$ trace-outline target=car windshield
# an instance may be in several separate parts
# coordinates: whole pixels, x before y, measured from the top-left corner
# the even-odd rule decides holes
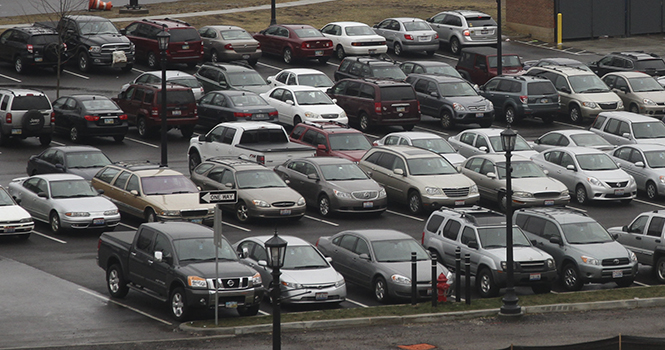
[[[505,68],[522,68],[522,65],[517,55],[502,55],[502,67]],[[488,57],[489,67],[492,68],[497,68],[497,56],[490,56]]]
[[[608,155],[603,153],[604,154],[584,154],[575,156],[579,165],[583,170],[592,171],[596,171],[613,170],[618,169],[617,165]]]
[[[332,150],[337,151],[366,150],[369,150],[372,146],[364,135],[357,133],[344,133],[340,134],[329,134],[329,140]]]
[[[183,175],[166,175],[164,176],[156,176],[142,177],[141,182],[144,194],[147,195],[165,195],[187,193],[198,193],[199,191],[194,183],[189,179]]]
[[[207,237],[203,238],[190,238],[173,240],[173,245],[180,263],[186,262],[189,263],[194,263],[204,261],[214,262],[217,254],[219,260],[237,260],[237,255],[228,241],[223,237],[221,241],[221,248],[217,249],[212,237]]]
[[[362,26],[350,26],[345,28],[346,35],[351,36],[376,35],[376,33],[368,26],[364,25]]]
[[[66,161],[68,168],[88,168],[103,167],[107,165],[112,163],[106,155],[101,152],[78,152],[74,153],[66,153]]]
[[[632,88],[634,92],[645,92],[660,91],[664,91],[665,89],[659,84],[657,80],[652,77],[641,77],[637,78],[632,78],[628,79]]]
[[[15,205],[15,204],[12,198],[9,194],[4,188],[0,188],[0,206],[8,206]]]
[[[322,37],[322,35],[317,29],[311,28],[303,28],[299,29],[294,29],[295,34],[300,38]]]
[[[287,245],[282,269],[292,270],[299,269],[320,269],[329,267],[328,262],[311,246],[295,246]]]
[[[87,21],[80,24],[80,31],[82,35],[88,35],[111,34],[117,34],[119,33],[117,29],[113,24],[113,23],[108,20],[104,20],[102,21]]]
[[[644,152],[647,164],[652,168],[665,168],[665,151],[657,150],[659,151],[648,151]]]
[[[665,123],[658,121],[650,122],[633,123],[632,126],[634,135],[636,139],[644,139],[665,138]]]
[[[510,176],[514,179],[523,178],[529,178],[548,177],[537,165],[532,162],[528,161],[513,161],[511,164],[512,171]],[[498,175],[499,179],[504,179],[506,176],[506,166],[505,162],[501,162],[496,164],[498,169]]]
[[[612,146],[608,141],[596,134],[583,134],[571,135],[570,137],[574,142],[578,146],[584,147],[605,146]]]
[[[330,87],[334,84],[327,75],[323,74],[302,74],[298,76],[298,80],[300,85],[310,86],[315,87]]]
[[[202,86],[201,84],[196,78],[192,77],[179,77],[175,78],[167,79],[168,82],[170,82],[187,87],[194,88],[198,88]]]
[[[266,169],[267,170],[254,170],[240,171],[236,173],[236,177],[239,189],[273,188],[280,187],[282,188],[287,186],[283,180],[274,172]]]
[[[416,21],[403,22],[406,31],[430,31],[432,30],[430,26],[424,21],[420,20],[416,20]]]
[[[425,69],[425,73],[430,74],[440,74],[457,77],[461,77],[460,73],[451,66],[445,65],[438,65],[436,66],[426,66]]]
[[[323,176],[325,180],[330,181],[362,180],[368,179],[367,175],[354,163],[348,163],[346,164],[339,164],[321,165],[320,168]]]
[[[247,32],[244,30],[226,30],[220,32],[223,39],[226,40],[251,40],[253,39],[251,35]]]
[[[479,228],[477,229],[480,240],[480,244],[484,249],[501,248],[505,248],[507,244],[506,231],[506,227],[489,227],[487,228]],[[513,246],[516,247],[522,246],[527,247],[531,246],[530,242],[519,227],[514,226],[512,234],[513,238]]]
[[[330,105],[334,104],[328,95],[319,90],[313,90],[309,91],[294,91],[296,101],[300,105]]]
[[[459,82],[455,83],[439,83],[439,89],[442,96],[447,97],[474,96],[478,95],[475,89],[469,84],[465,82]]]
[[[105,98],[97,98],[90,100],[86,100],[82,101],[84,108],[88,111],[112,110],[118,110],[120,109],[112,100]]]
[[[412,140],[412,145],[416,147],[422,148],[441,154],[457,153],[448,142],[443,139],[439,138],[433,138],[431,139],[416,139]]]
[[[89,197],[93,197],[98,195],[98,192],[93,188],[89,182],[83,179],[78,180],[68,180],[50,181],[50,185],[51,195],[52,198],[66,198]]]
[[[607,86],[597,75],[593,74],[586,75],[579,75],[571,76],[568,78],[573,92],[580,93],[599,93],[606,92],[610,91]]]
[[[241,72],[228,73],[228,78],[231,85],[238,86],[253,86],[268,85],[265,81],[257,72],[253,71],[245,71]]]
[[[172,28],[168,30],[170,35],[169,42],[172,43],[192,42],[201,41],[201,38],[197,30],[193,28],[180,28],[178,29]]]
[[[419,175],[440,175],[453,174],[457,173],[457,169],[453,166],[446,160],[442,157],[438,156],[437,157],[425,158],[407,159],[407,163],[409,170],[410,175],[418,176]]]
[[[234,106],[238,107],[255,106],[267,106],[268,104],[264,99],[257,95],[253,94],[244,94],[240,95],[234,95],[230,96],[232,102]]]
[[[402,70],[397,66],[372,66],[372,76],[376,78],[383,78],[399,80],[405,80],[406,76]]]
[[[390,240],[372,241],[371,243],[377,262],[406,262],[411,261],[411,253],[415,251],[417,260],[429,260],[429,255],[419,243],[412,239],[400,239],[398,240]]]
[[[573,244],[583,244],[604,243],[611,242],[614,240],[607,231],[598,223],[594,221],[589,222],[562,224],[561,225],[562,230],[567,242]]]
[[[514,151],[523,151],[532,150],[526,141],[520,136],[522,135],[517,135],[515,143]],[[489,138],[492,146],[495,152],[502,152],[504,151],[500,136],[493,136]]]

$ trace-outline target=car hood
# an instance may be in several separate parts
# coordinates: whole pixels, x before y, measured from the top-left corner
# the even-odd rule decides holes
[[[584,175],[594,177],[601,181],[605,182],[609,181],[610,182],[621,182],[629,180],[629,175],[624,171],[620,169],[614,169],[616,170],[594,171],[584,171]]]
[[[297,202],[302,196],[297,192],[289,187],[284,187],[278,188],[277,187],[273,188],[242,189],[238,191],[239,198],[249,201],[256,199],[264,200],[269,203],[286,201],[290,201]]]
[[[333,187],[341,190],[345,192],[362,191],[369,191],[374,190],[379,191],[380,187],[375,181],[370,179],[360,180],[336,181],[329,181],[329,184]]]
[[[67,169],[67,172],[71,174],[77,175],[83,177],[85,180],[90,181],[99,170],[103,168],[104,167],[96,167],[92,168],[71,168]]]
[[[514,260],[519,262],[524,261],[540,261],[548,259],[553,259],[551,255],[543,251],[530,246],[528,247],[519,246],[519,247],[513,246],[513,256]],[[486,253],[495,257],[495,260],[500,261],[506,261],[506,254],[507,250],[505,246],[501,248],[496,248],[486,249]]]
[[[443,153],[445,154],[440,154],[453,165],[455,166],[459,165],[464,162],[466,158],[458,153]]]
[[[476,96],[466,96],[450,97],[446,97],[445,100],[452,102],[459,103],[465,106],[482,104],[486,104],[487,103],[487,99],[482,96],[478,95]]]
[[[398,274],[408,278],[411,276],[411,261],[406,261],[404,262],[377,262],[383,269],[386,273],[389,279],[392,274]],[[419,260],[417,263],[417,269],[418,281],[431,281],[431,260]],[[448,274],[449,272],[444,266],[437,262],[437,276],[441,273]],[[450,285],[451,281],[448,282]]]
[[[665,138],[651,138],[649,139],[635,139],[636,143],[643,144],[656,144],[665,145]]]
[[[607,103],[620,102],[621,100],[616,93],[609,91],[611,92],[591,93],[574,93],[581,99],[587,101],[599,103]]]
[[[559,181],[549,177],[541,177],[537,178],[518,178],[512,179],[513,191],[523,191],[532,193],[543,192],[561,192],[567,189],[565,185]]]
[[[255,270],[237,261],[232,261],[220,259],[219,269],[220,277],[224,278],[243,277],[253,276],[256,272]],[[188,275],[198,276],[204,278],[215,278],[216,274],[216,265],[214,261],[196,262],[183,265],[180,268],[181,274]]]
[[[584,244],[570,244],[570,246],[578,251],[583,254],[588,255],[599,260],[608,259],[619,258],[623,258],[627,257],[630,258],[626,248],[617,241],[608,241],[610,242],[592,244],[588,243]]]
[[[333,156],[347,159],[355,162],[359,162],[362,157],[366,154],[367,150],[349,150],[345,151],[332,151],[331,154]]]
[[[3,218],[3,221],[15,221],[26,218],[30,218],[31,216],[26,210],[21,207],[17,205],[11,205],[7,206],[0,206],[0,217]]]
[[[304,110],[304,111],[308,111],[313,112],[317,114],[326,114],[335,113],[340,114],[344,112],[342,108],[335,104],[327,104],[325,105],[299,105],[298,108],[300,108]]]
[[[443,187],[448,188],[469,187],[474,185],[475,183],[464,174],[456,173],[458,174],[441,175],[437,175],[415,176],[411,175],[407,177],[412,179],[411,181],[419,183],[421,186],[421,192],[425,192],[423,187]]]
[[[146,196],[146,200],[158,207],[170,210],[197,209],[195,208],[214,208],[215,204],[199,204],[199,193],[180,193],[182,194],[158,195],[154,195]]]
[[[99,196],[93,197],[71,198],[55,198],[53,199],[62,210],[70,211],[101,212],[109,210],[115,210],[119,208],[109,200],[103,197]]]
[[[651,91],[647,92],[635,92],[633,93],[637,98],[644,99],[644,98],[649,99],[656,103],[660,104],[665,103],[665,93],[662,91]]]
[[[251,85],[247,86],[240,85],[232,87],[236,90],[247,91],[253,92],[257,94],[261,94],[266,92],[270,90],[272,86],[268,85]]]
[[[331,267],[326,268],[310,269],[282,269],[280,270],[282,274],[281,279],[285,281],[303,284],[326,284],[335,283],[339,279],[337,271]]]
[[[121,34],[117,33],[118,34],[110,34],[88,35],[84,35],[80,38],[85,38],[88,43],[94,43],[100,46],[103,44],[118,43],[129,44],[130,40],[125,36]]]

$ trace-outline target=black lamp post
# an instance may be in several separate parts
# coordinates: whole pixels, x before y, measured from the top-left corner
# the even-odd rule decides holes
[[[264,243],[268,251],[268,260],[267,264],[272,270],[273,287],[272,291],[273,321],[273,350],[281,350],[281,321],[280,298],[281,293],[280,278],[280,269],[284,263],[287,242],[278,236],[277,230],[275,230],[275,235]]]
[[[167,51],[170,39],[170,35],[163,26],[163,30],[157,34],[158,45],[161,52],[161,67],[162,71],[161,94],[161,166],[168,166],[167,145],[167,100],[166,77]]]
[[[271,18],[270,25],[272,25],[276,24],[276,0],[271,0]]]
[[[513,246],[512,200],[511,153],[514,150],[517,136],[517,133],[509,127],[500,133],[503,150],[505,151],[506,163],[506,192],[505,196],[506,204],[506,251],[507,249],[506,258],[507,286],[506,293],[503,299],[503,304],[500,310],[500,315],[516,316],[521,314],[521,309],[518,303],[518,299],[515,293],[514,284],[514,269]]]
[[[497,7],[498,11],[497,16],[497,75],[500,76],[502,75],[502,29],[501,0],[497,0]]]

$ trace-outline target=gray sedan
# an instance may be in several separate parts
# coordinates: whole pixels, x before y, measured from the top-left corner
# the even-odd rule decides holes
[[[571,129],[566,129],[564,130],[558,130],[549,132],[543,135],[534,141],[532,146],[534,150],[541,152],[556,147],[588,147],[597,149],[603,151],[612,151],[616,147],[595,133],[587,130]]]
[[[258,41],[253,38],[252,35],[242,28],[236,26],[222,25],[200,27],[199,32],[203,42],[204,56],[213,62],[240,60],[246,60],[252,65],[256,65],[259,59],[263,55]]]
[[[417,260],[417,295],[420,299],[429,298],[432,292],[431,287],[431,260],[427,251],[412,237],[404,233],[393,230],[361,230],[343,231],[332,236],[320,237],[317,241],[317,246],[324,255],[332,258],[335,269],[343,275],[347,281],[372,290],[376,299],[380,302],[385,302],[392,298],[397,299],[407,299],[411,297],[411,252],[416,252]],[[437,262],[437,276],[442,273],[446,276],[451,287],[449,291],[453,290],[453,274],[445,267]]]
[[[653,199],[660,195],[665,195],[665,146],[657,144],[635,144],[631,145],[625,145],[618,148],[612,153],[613,158],[621,167],[626,172],[634,177],[638,190],[645,191],[649,199]]]
[[[87,229],[112,230],[120,223],[120,216],[117,206],[107,199],[103,197],[81,176],[69,174],[45,174],[13,179],[8,188],[11,195],[19,201],[21,206],[30,213],[33,219],[49,223],[53,233],[60,233],[65,230],[80,230]]]

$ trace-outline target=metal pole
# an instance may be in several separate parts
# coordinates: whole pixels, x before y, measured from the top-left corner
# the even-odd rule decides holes
[[[497,59],[497,75],[500,76],[502,75],[502,25],[501,4],[501,0],[496,0],[497,2]]]
[[[518,299],[515,293],[514,284],[514,268],[513,245],[512,202],[512,186],[511,151],[507,149],[506,154],[506,226],[506,239],[507,275],[507,286],[506,293],[503,299],[503,304],[500,310],[500,314],[511,315],[521,314],[521,309],[518,303]]]
[[[466,304],[469,305],[471,304],[471,271],[470,254],[466,253],[465,256],[465,294]]]
[[[417,261],[416,252],[411,252],[411,268],[412,266],[411,273],[411,305],[416,305],[417,303]]]
[[[276,7],[275,0],[271,0],[271,18],[270,25],[272,25],[276,24]]]
[[[281,320],[280,297],[281,291],[279,278],[281,273],[278,267],[273,269],[272,273],[273,281],[272,299],[273,313],[273,350],[281,350]]]
[[[166,77],[166,69],[167,59],[166,50],[162,50],[161,53],[162,82],[161,83],[161,98],[162,96],[161,110],[161,166],[168,166],[167,145],[167,100]]]
[[[455,253],[455,259],[456,263],[455,272],[455,294],[456,302],[460,303],[461,299],[461,248],[457,246]]]
[[[432,289],[431,297],[431,301],[432,307],[437,307],[438,298],[437,277],[437,257],[436,253],[432,253],[431,260],[431,291]]]
[[[219,288],[219,264],[218,266],[219,249],[222,244],[222,212],[221,205],[217,204],[215,207],[213,227],[215,240],[215,285],[215,325],[218,325],[219,307],[219,296],[218,292]]]

